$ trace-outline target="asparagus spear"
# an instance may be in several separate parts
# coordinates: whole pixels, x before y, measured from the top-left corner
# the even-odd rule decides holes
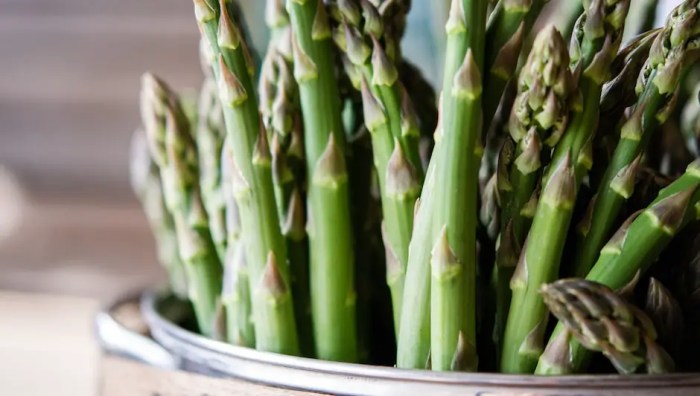
[[[486,1],[453,1],[447,28],[448,40],[448,56],[444,75],[442,112],[444,123],[438,127],[437,146],[428,173],[417,215],[416,226],[411,242],[403,306],[412,306],[411,310],[402,310],[397,363],[399,367],[425,367],[430,349],[432,368],[438,370],[455,370],[474,369],[476,365],[475,334],[475,290],[476,254],[475,229],[477,170],[476,142],[479,137],[481,84],[480,70],[483,57],[483,38]],[[431,283],[427,279],[429,264],[432,268]]]
[[[179,255],[176,234],[172,217],[165,205],[161,180],[157,164],[153,160],[150,154],[144,130],[137,130],[132,137],[130,159],[130,177],[133,190],[142,203],[144,212],[156,241],[158,260],[167,272],[170,288],[177,297],[187,299],[187,281],[182,262]]]
[[[294,75],[299,86],[304,128],[307,169],[310,180],[307,202],[309,221],[311,296],[316,354],[321,359],[353,362],[357,360],[357,346],[352,238],[350,218],[344,135],[340,115],[340,104],[333,65],[330,28],[325,6],[321,0],[290,0],[288,4],[293,34]]]
[[[697,371],[699,366],[696,358],[700,349],[698,338],[700,334],[700,289],[700,221],[690,224],[679,234],[665,250],[666,256],[662,262],[660,268],[665,268],[663,264],[673,265],[674,271],[672,283],[668,284],[680,303],[684,317],[684,331],[683,336],[679,338],[678,333],[673,332],[673,338],[678,340],[680,355],[676,360],[680,370],[685,371]]]
[[[647,373],[656,374],[672,372],[674,368],[673,360],[663,348],[656,343],[657,334],[653,323],[644,312],[626,301],[605,285],[576,278],[570,278],[543,285],[540,290],[545,302],[551,311],[566,327],[569,332],[586,348],[596,351],[601,351],[613,364],[620,374],[631,374],[643,367]]]
[[[286,10],[285,4],[286,0],[266,0],[265,9],[265,22],[270,31],[270,37],[268,45],[271,48],[276,48],[277,50],[281,50],[285,47],[291,49],[288,45],[290,43],[291,36],[289,15]],[[291,51],[287,54],[291,55]]]
[[[520,74],[517,94],[510,121],[510,135],[516,145],[514,160],[508,175],[507,170],[496,173],[496,177],[502,179],[498,184],[501,188],[499,192],[502,208],[500,234],[496,252],[496,260],[492,281],[496,291],[496,326],[494,335],[497,340],[501,339],[507,316],[511,297],[509,284],[528,231],[532,217],[531,207],[541,169],[548,160],[546,146],[551,147],[555,146],[567,125],[569,105],[574,95],[573,78],[569,69],[569,57],[562,35],[551,25],[538,34],[532,51]]]
[[[690,96],[683,109],[681,117],[681,130],[686,140],[686,145],[690,153],[696,157],[700,157],[700,79],[695,85],[691,92]],[[696,76],[700,77],[700,68],[697,68]]]
[[[215,245],[217,253],[221,262],[225,261],[227,233],[226,231],[225,206],[222,189],[221,168],[221,154],[225,132],[216,84],[211,78],[206,78],[201,88],[199,101],[196,134],[200,173],[199,177],[203,203],[208,215],[211,235]]]
[[[598,186],[609,163],[619,139],[618,127],[625,111],[629,107],[634,105],[638,98],[635,87],[636,81],[643,66],[647,59],[649,50],[660,29],[656,29],[644,33],[633,40],[625,47],[619,51],[611,65],[611,78],[603,87],[600,103],[600,119],[594,140],[593,155],[593,165],[589,173],[589,186]],[[590,211],[584,217],[585,221],[578,224],[576,229],[580,233],[584,233],[588,224],[584,222],[590,220]]]
[[[256,349],[291,354],[298,354],[299,350],[289,282],[286,248],[279,226],[272,183],[270,151],[266,133],[260,122],[252,78],[253,68],[247,46],[240,33],[237,21],[231,18],[228,2],[208,3],[203,0],[195,0],[195,14],[203,34],[207,39],[216,60],[212,62],[223,110],[227,134],[233,149],[236,172],[232,177],[236,178],[234,195],[241,215],[241,225],[244,230],[245,257],[250,276],[250,288],[254,319]]]
[[[683,175],[661,191],[655,201],[646,209],[630,217],[603,248],[598,260],[586,277],[587,280],[598,282],[616,290],[624,287],[640,272],[644,272],[677,232],[681,230],[690,220],[698,220],[700,193],[700,159],[690,164]],[[559,323],[550,338],[549,343],[537,366],[536,374],[560,374],[578,372],[585,368],[589,356],[580,345],[573,343],[563,348],[560,339],[564,327]]]
[[[226,335],[228,342],[242,346],[255,347],[255,332],[253,323],[250,293],[250,283],[242,235],[240,214],[234,193],[238,187],[233,185],[237,181],[233,176],[237,171],[229,138],[226,138],[222,148],[221,168],[222,190],[225,204],[226,226],[227,248],[224,263],[224,270],[221,301],[225,310],[226,322]]]
[[[188,295],[193,304],[201,334],[213,336],[217,302],[221,288],[221,265],[215,250],[209,229],[207,215],[203,207],[198,179],[197,150],[189,128],[189,123],[175,94],[160,80],[148,73],[142,77],[141,112],[152,157],[160,169],[162,188],[166,206],[173,217],[178,242],[179,254],[184,266],[188,282]]]
[[[481,165],[481,181],[489,180],[495,169],[495,164],[501,145],[507,138],[507,132],[505,128],[501,128],[497,118],[499,111],[509,114],[512,106],[512,96],[505,95],[507,86],[514,84],[513,80],[525,59],[521,57],[521,53],[534,23],[547,0],[498,0],[487,22],[485,57],[484,94],[482,136],[485,142],[484,153]]]
[[[500,102],[507,83],[514,75],[524,40],[528,35],[546,0],[499,0],[489,17],[485,38],[486,42],[484,61],[484,80],[483,121],[482,135],[487,133]]]
[[[664,346],[672,357],[680,356],[682,337],[678,336],[684,333],[684,323],[682,310],[678,302],[668,289],[661,282],[655,278],[651,277],[648,285],[644,309],[651,319],[658,333],[658,341],[660,345]]]
[[[582,105],[574,110],[570,123],[554,151],[551,164],[543,182],[543,191],[527,240],[511,283],[513,295],[505,333],[501,363],[501,370],[510,373],[532,373],[542,350],[542,344],[547,317],[547,311],[537,291],[541,284],[550,282],[557,278],[566,235],[563,231],[568,229],[578,190],[584,176],[591,163],[590,152],[593,136],[598,119],[598,111],[602,85],[607,77],[613,54],[617,51],[621,37],[623,24],[629,5],[629,0],[590,0],[585,3],[586,12],[579,20],[572,44],[572,56],[579,79],[578,83],[582,96]]]
[[[642,70],[637,86],[638,100],[626,122],[621,127],[620,139],[609,165],[599,184],[591,210],[590,221],[576,250],[573,271],[574,276],[584,276],[594,263],[603,244],[616,220],[623,203],[632,195],[637,170],[641,160],[641,156],[654,131],[671,113],[676,102],[674,98],[683,70],[687,65],[685,58],[694,41],[700,40],[700,18],[698,14],[697,1],[687,1],[673,11],[669,17],[665,27],[654,40],[649,57]]]
[[[335,35],[337,44],[343,53],[345,67],[348,75],[360,77],[355,88],[361,90],[365,123],[372,140],[373,160],[377,175],[381,198],[383,217],[383,234],[387,260],[387,282],[391,290],[395,329],[398,334],[406,264],[408,259],[408,248],[413,225],[413,211],[422,181],[422,168],[418,147],[418,132],[417,119],[410,99],[398,79],[398,74],[395,64],[389,57],[385,48],[387,38],[384,25],[377,9],[370,2],[349,0],[338,3],[338,9],[331,13],[337,19],[338,25]],[[363,16],[357,16],[360,8]]]
[[[636,2],[635,7],[632,7],[626,21],[625,31],[623,37],[623,43],[627,43],[635,37],[652,29],[654,26],[659,0],[643,0]]]
[[[277,42],[271,41],[263,63],[262,74],[259,82],[260,106],[263,121],[268,131],[268,138],[272,143],[272,173],[278,212],[281,222],[280,226],[286,239],[291,277],[291,285],[294,298],[296,320],[303,355],[313,356],[313,346],[308,271],[308,242],[305,228],[306,218],[304,211],[304,191],[306,180],[303,140],[298,88],[294,79],[291,52],[285,54],[283,49],[291,38],[287,11],[282,9],[275,12],[279,19],[286,21],[287,26],[278,24],[271,29],[286,29],[286,33],[277,37]],[[275,7],[278,0],[269,0],[268,9]]]
[[[420,132],[419,147],[420,156],[423,169],[427,168],[427,165],[431,155],[434,143],[433,138],[433,132],[435,131],[438,115],[436,94],[434,89],[418,67],[407,61],[403,60],[398,66],[399,72],[399,80],[403,83],[407,93],[411,100],[418,119]]]
[[[557,6],[557,8],[550,19],[548,22],[554,23],[557,28],[562,34],[563,37],[570,37],[572,33],[577,20],[584,10],[584,4],[582,4],[582,0],[569,0],[564,2],[559,1],[557,5],[554,1],[549,4],[552,6]]]

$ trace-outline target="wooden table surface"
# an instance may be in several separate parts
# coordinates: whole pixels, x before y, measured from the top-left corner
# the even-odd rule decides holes
[[[99,351],[93,340],[92,327],[92,316],[99,305],[95,299],[61,296],[57,295],[0,291],[0,393],[4,396],[89,396],[97,394]]]

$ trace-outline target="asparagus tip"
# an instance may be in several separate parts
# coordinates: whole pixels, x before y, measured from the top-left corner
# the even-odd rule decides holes
[[[463,63],[455,74],[454,79],[452,93],[454,96],[466,98],[473,100],[477,98],[481,95],[482,91],[481,76],[472,51],[471,48],[467,50]]]
[[[240,46],[242,40],[240,30],[229,13],[226,0],[220,0],[220,4],[219,6],[220,10],[219,23],[217,35],[217,40],[219,47],[234,50]]]
[[[455,254],[449,243],[447,233],[447,226],[443,225],[439,233],[431,253],[432,275],[435,278],[441,280],[451,279],[457,276],[461,271],[461,264],[458,258]]]
[[[274,252],[270,251],[267,256],[267,260],[262,277],[262,289],[273,301],[277,301],[287,293],[287,287],[279,269]]]
[[[460,330],[458,334],[458,340],[451,364],[451,371],[469,371],[471,372],[476,371],[478,364],[478,357],[476,353],[476,349],[465,337],[463,331]]]

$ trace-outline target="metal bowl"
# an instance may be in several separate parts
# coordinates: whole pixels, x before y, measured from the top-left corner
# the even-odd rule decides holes
[[[424,370],[407,370],[387,367],[331,362],[258,351],[206,338],[182,328],[161,313],[163,302],[167,295],[151,291],[143,294],[141,301],[141,310],[150,328],[151,336],[170,353],[181,369],[219,377],[232,377],[279,387],[335,394],[362,395],[390,395],[515,394],[524,393],[542,395],[598,395],[603,393],[611,395],[700,395],[700,374],[644,375],[619,376],[615,375],[531,376],[484,373],[465,373],[435,372]]]
[[[158,367],[170,369],[178,369],[181,365],[177,358],[150,337],[148,329],[142,321],[141,315],[130,315],[129,320],[124,320],[123,312],[127,310],[138,313],[139,305],[142,298],[142,293],[132,293],[103,306],[94,318],[94,328],[96,339],[102,350],[110,354],[127,358]]]

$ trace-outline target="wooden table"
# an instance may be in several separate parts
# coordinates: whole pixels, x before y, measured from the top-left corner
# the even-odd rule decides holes
[[[89,396],[97,394],[99,351],[93,337],[92,326],[92,317],[98,306],[97,300],[93,299],[41,294],[0,291],[0,393],[4,396]]]

